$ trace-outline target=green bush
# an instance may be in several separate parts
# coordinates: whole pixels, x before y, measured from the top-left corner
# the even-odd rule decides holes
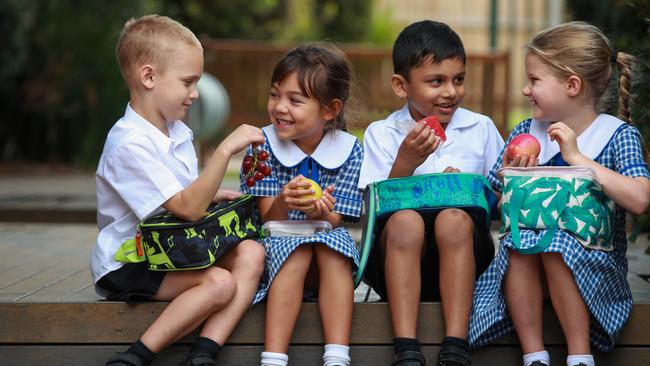
[[[88,166],[94,166],[100,153],[106,133],[110,127],[121,114],[128,97],[115,61],[114,48],[119,31],[127,18],[143,11],[142,5],[137,2],[126,0],[113,1],[109,7],[102,2],[15,0],[6,0],[0,3],[1,24],[5,47],[0,55],[0,74],[2,78],[0,97],[6,103],[4,113],[8,123],[2,124],[0,147],[3,160],[42,161],[56,161]]]
[[[114,55],[115,44],[119,33],[126,20],[149,13],[165,14],[179,20],[200,36],[204,34],[214,38],[306,40],[327,38],[337,41],[359,41],[365,38],[371,3],[365,0],[255,0],[212,1],[208,0],[116,0],[112,2],[60,0],[49,1],[29,0],[2,0],[0,4],[0,44],[0,97],[3,102],[3,122],[0,126],[0,161],[58,162],[92,168],[96,165],[108,130],[123,113],[128,97],[128,92],[122,81]],[[291,9],[301,10],[290,14]]]

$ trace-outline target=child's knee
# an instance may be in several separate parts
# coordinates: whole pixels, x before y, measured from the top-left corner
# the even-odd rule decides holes
[[[386,234],[387,245],[406,248],[415,247],[420,248],[424,240],[424,233],[425,229],[424,222],[420,214],[412,210],[402,210],[391,215],[386,224],[384,229]]]
[[[237,289],[237,285],[234,278],[231,273],[223,269],[216,267],[210,267],[205,274],[202,284],[214,301],[215,305],[221,305],[230,302],[235,296]]]
[[[453,244],[456,249],[464,246],[473,246],[473,240],[474,222],[468,213],[459,209],[445,209],[439,213],[436,217],[434,225],[434,231],[438,245]]]
[[[289,256],[285,262],[282,266],[281,270],[284,272],[288,271],[295,272],[295,274],[306,273],[312,261],[313,257],[313,250],[311,246],[303,244],[296,248]]]
[[[536,267],[540,261],[539,255],[532,255],[522,254],[515,250],[510,250],[508,270],[512,269],[516,272],[522,269],[527,269]]]
[[[246,240],[239,244],[239,246],[243,246],[241,253],[237,256],[235,266],[250,272],[259,277],[263,273],[265,262],[265,250],[263,245],[251,240]]]
[[[326,267],[333,269],[337,271],[345,271],[350,272],[352,267],[351,260],[346,256],[330,248],[325,245],[317,245],[315,248],[315,252],[317,257],[319,268]]]

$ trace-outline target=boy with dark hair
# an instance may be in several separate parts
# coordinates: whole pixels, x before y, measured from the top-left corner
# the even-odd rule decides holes
[[[391,178],[441,172],[469,172],[487,175],[503,147],[503,139],[489,117],[459,107],[465,93],[464,84],[466,56],[462,42],[457,34],[444,23],[427,20],[408,25],[400,34],[393,47],[394,74],[391,81],[395,95],[408,101],[403,108],[390,114],[387,119],[372,123],[364,134],[364,156],[359,187],[364,188],[370,183]],[[445,329],[445,335],[436,365],[471,365],[467,335],[475,280],[487,267],[494,255],[494,245],[482,214],[457,208],[446,208],[431,214],[422,214],[413,210],[399,211],[377,223],[382,228],[369,260],[365,278],[382,299],[388,299],[394,333],[395,361],[393,365],[424,365],[425,361],[416,334],[419,301],[441,300]],[[436,116],[445,130],[446,142],[437,136],[430,127],[414,122],[429,116]]]

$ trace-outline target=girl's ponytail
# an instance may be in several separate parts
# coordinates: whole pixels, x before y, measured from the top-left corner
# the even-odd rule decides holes
[[[621,52],[613,53],[612,59],[618,67],[619,75],[619,99],[618,118],[628,123],[632,123],[630,109],[631,90],[632,68],[634,60],[633,56],[629,54]]]

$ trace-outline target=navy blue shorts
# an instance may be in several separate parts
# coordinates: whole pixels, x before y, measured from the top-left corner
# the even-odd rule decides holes
[[[433,228],[433,224],[438,211],[434,212],[421,213],[425,224],[426,247],[421,260],[421,301],[440,301],[439,284],[439,258]],[[474,225],[474,247],[475,269],[476,279],[486,270],[494,257],[495,250],[493,240],[487,225],[484,211],[480,210],[464,209],[472,218]],[[385,281],[384,260],[384,254],[381,247],[381,234],[389,217],[389,215],[377,221],[375,240],[373,244],[364,275],[364,280],[380,297],[384,302],[388,299]]]
[[[149,271],[147,262],[139,263],[126,263],[120,268],[105,275],[97,282],[97,286],[103,290],[109,293],[106,297],[107,300],[116,301],[125,301],[130,303],[150,300],[157,293],[166,273],[161,271]]]

